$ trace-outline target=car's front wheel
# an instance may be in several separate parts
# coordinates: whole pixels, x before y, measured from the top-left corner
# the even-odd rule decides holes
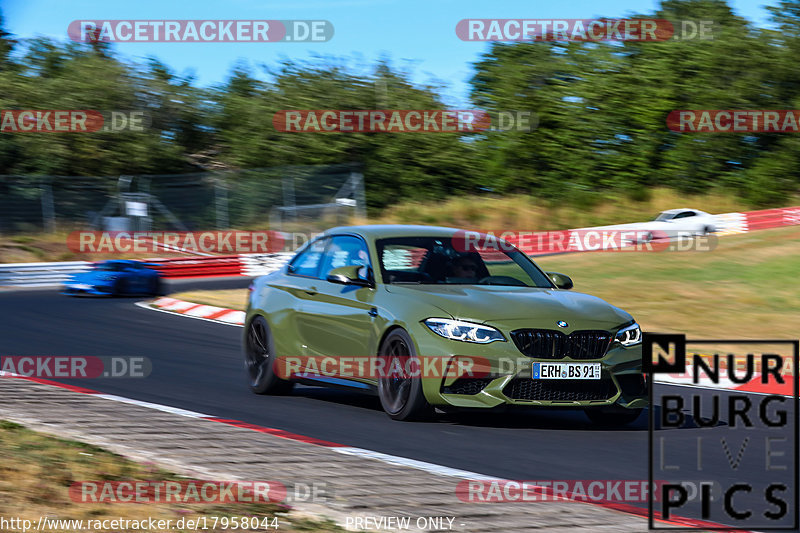
[[[293,382],[281,379],[274,371],[275,351],[270,328],[263,316],[256,316],[248,326],[244,344],[245,366],[250,389],[256,394],[285,394],[291,390]]]
[[[422,386],[422,380],[419,372],[413,371],[420,368],[416,361],[410,361],[417,358],[413,342],[408,333],[401,329],[395,329],[387,335],[379,350],[379,358],[383,360],[383,373],[378,380],[378,393],[383,410],[394,420],[418,420],[427,418],[433,414],[433,408],[424,397]]]
[[[609,407],[589,408],[585,409],[586,416],[595,424],[608,427],[621,426],[629,424],[635,421],[642,413],[643,409],[628,409],[614,406]]]

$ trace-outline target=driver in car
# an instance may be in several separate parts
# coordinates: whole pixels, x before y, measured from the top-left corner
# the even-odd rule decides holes
[[[456,278],[457,281],[464,283],[474,283],[478,281],[478,266],[473,258],[466,256],[458,256],[451,262],[450,267],[451,274],[450,278]]]

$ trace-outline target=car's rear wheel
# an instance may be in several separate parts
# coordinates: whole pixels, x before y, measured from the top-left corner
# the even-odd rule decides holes
[[[609,407],[589,408],[585,409],[586,416],[595,424],[607,427],[627,425],[635,421],[642,413],[643,409],[628,409],[614,406]]]
[[[417,357],[413,342],[408,333],[401,329],[395,329],[387,335],[380,348],[378,356],[383,360],[384,374],[378,378],[378,393],[383,410],[394,420],[419,420],[427,418],[433,414],[433,409],[424,396],[422,388],[422,380],[419,372],[412,371],[419,368],[418,364],[409,365],[409,361]]]
[[[249,324],[245,338],[244,346],[245,364],[249,386],[254,393],[261,394],[284,394],[290,391],[293,385],[291,381],[281,379],[274,371],[275,351],[270,329],[265,319],[261,316],[256,316]]]

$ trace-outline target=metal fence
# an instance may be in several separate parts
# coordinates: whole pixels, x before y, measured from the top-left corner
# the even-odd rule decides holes
[[[31,263],[0,264],[0,287],[28,287],[26,288],[57,286],[63,283],[76,273],[88,271],[92,266],[89,262],[79,261],[75,262]]]
[[[332,222],[340,223],[354,216],[365,217],[364,181],[358,165],[297,166],[241,170],[229,170],[173,175],[138,175],[81,177],[59,176],[0,176],[0,232],[9,233],[81,229],[134,230],[172,230],[189,231],[206,229],[253,228],[320,230]]]

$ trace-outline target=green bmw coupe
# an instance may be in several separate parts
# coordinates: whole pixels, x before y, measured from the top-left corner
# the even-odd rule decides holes
[[[636,419],[647,404],[646,384],[642,371],[641,330],[630,314],[595,297],[571,291],[572,281],[564,274],[543,272],[528,256],[501,240],[466,238],[463,230],[426,226],[378,225],[334,228],[307,244],[280,270],[254,280],[249,292],[242,346],[250,389],[259,394],[286,394],[294,383],[344,387],[377,394],[387,415],[397,420],[418,419],[439,410],[515,406],[583,409],[592,421],[602,424],[626,424]]]

